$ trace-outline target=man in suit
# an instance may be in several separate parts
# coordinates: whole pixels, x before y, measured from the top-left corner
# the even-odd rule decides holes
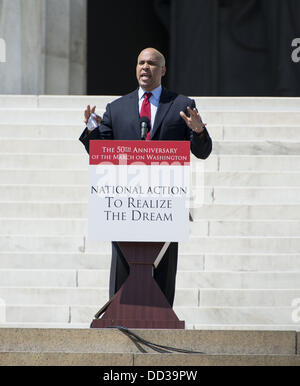
[[[141,140],[140,116],[148,112],[151,129],[149,135],[151,140],[190,141],[192,153],[198,158],[206,159],[212,151],[212,141],[203,123],[193,100],[162,88],[161,81],[166,72],[165,60],[163,55],[154,48],[146,48],[139,54],[136,69],[136,76],[139,85],[138,89],[108,104],[102,119],[95,114],[96,105],[92,109],[88,106],[84,113],[85,121],[87,126],[79,138],[89,153],[89,141],[94,139],[135,140]],[[177,265],[178,243],[171,243],[159,265],[154,271],[154,277],[172,307],[174,299]],[[112,259],[110,281],[110,296],[117,292],[128,275],[128,266],[119,249],[117,243],[112,243]]]

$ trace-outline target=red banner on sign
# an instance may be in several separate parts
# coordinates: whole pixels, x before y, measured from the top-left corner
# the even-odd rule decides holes
[[[90,165],[97,165],[103,163],[117,165],[129,165],[135,163],[150,165],[154,164],[157,165],[161,164],[172,165],[189,165],[190,161],[190,141],[125,141],[111,140],[107,141],[103,140],[92,140],[90,143]]]

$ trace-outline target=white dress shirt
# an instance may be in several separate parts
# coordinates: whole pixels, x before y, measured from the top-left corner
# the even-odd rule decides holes
[[[161,85],[151,91],[152,94],[149,100],[150,101],[151,111],[151,131],[153,129],[156,114],[162,90],[162,86]],[[99,126],[96,119],[96,115],[95,113],[90,115],[87,125],[88,132],[93,130],[97,127]],[[139,112],[140,114],[142,104],[145,96],[144,96],[147,91],[144,90],[140,87],[138,91],[139,103]]]

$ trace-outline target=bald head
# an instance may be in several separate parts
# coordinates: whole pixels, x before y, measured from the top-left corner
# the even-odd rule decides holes
[[[151,53],[156,56],[157,60],[160,62],[161,66],[165,66],[165,58],[163,54],[161,52],[154,48],[150,47],[143,49],[140,53],[138,57],[139,60],[140,55],[144,53],[144,52],[148,52]]]
[[[160,52],[154,48],[149,47],[142,50],[138,57],[137,61],[136,74],[139,85],[147,92],[151,91],[156,88],[161,84],[161,78],[166,74],[165,60],[164,56]]]

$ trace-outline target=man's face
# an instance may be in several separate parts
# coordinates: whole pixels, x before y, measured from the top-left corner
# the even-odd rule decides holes
[[[136,69],[136,74],[139,85],[146,91],[151,91],[157,87],[161,84],[161,78],[165,75],[166,69],[164,65],[163,60],[160,56],[155,50],[148,49],[141,52],[138,58]]]

